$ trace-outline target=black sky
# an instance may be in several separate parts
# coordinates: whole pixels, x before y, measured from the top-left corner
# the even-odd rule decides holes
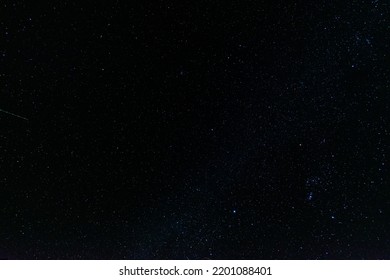
[[[28,121],[0,111],[0,259],[388,259],[390,250],[389,189],[389,108],[390,67],[389,4],[385,1],[322,1],[51,1],[45,4],[25,1],[4,1],[0,13],[0,78],[1,82],[0,109],[22,116]]]

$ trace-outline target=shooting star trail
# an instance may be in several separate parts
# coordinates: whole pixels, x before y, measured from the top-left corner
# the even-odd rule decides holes
[[[24,117],[10,112],[0,109],[1,112],[8,114],[21,119],[28,121],[28,119]]]

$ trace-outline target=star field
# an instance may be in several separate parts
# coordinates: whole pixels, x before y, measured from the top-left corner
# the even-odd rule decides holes
[[[0,86],[0,259],[388,259],[390,250],[389,202],[390,64],[390,4],[384,0],[369,1],[113,1],[93,2],[65,1],[42,4],[19,1],[2,1],[0,13]]]

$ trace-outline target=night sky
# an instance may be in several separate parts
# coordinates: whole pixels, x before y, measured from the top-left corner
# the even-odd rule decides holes
[[[390,2],[383,0],[359,1],[330,0],[304,1],[113,1],[46,1],[45,5],[32,1],[2,1],[0,11],[0,117],[0,259],[390,259]]]

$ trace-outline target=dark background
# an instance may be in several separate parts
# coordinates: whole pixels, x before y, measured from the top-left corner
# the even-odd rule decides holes
[[[43,4],[35,1],[3,1],[0,14],[0,109],[26,117],[27,121],[0,111],[0,259],[390,259],[389,110],[390,99],[389,6],[388,1],[319,1],[47,1]]]

